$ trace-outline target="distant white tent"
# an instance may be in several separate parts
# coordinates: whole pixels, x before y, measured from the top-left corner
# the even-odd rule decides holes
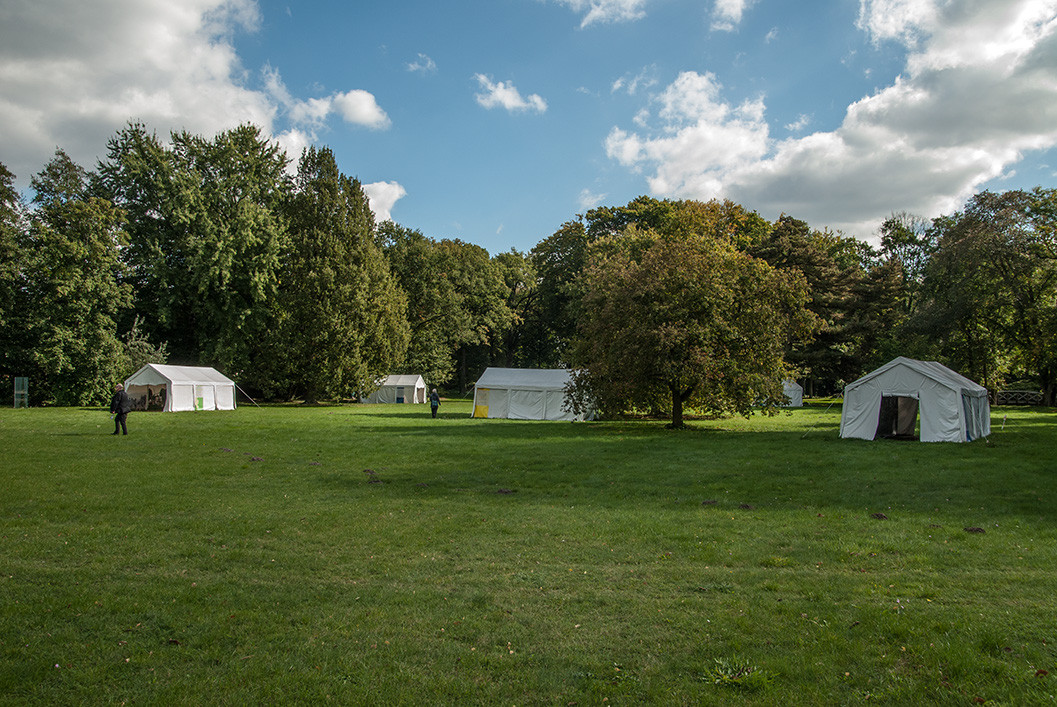
[[[872,440],[878,437],[912,435],[920,411],[920,440],[926,442],[944,441],[963,442],[988,436],[990,432],[990,408],[986,389],[939,363],[899,357],[845,387],[840,432],[841,437]]]
[[[395,374],[388,376],[380,382],[377,390],[364,398],[362,402],[369,403],[408,403],[426,403],[426,385],[422,375],[401,375]]]
[[[571,412],[564,409],[565,397],[565,387],[572,377],[568,369],[531,369],[487,368],[475,385],[473,418],[501,418],[531,420],[570,420],[580,419]]]
[[[790,400],[783,407],[803,407],[803,387],[794,380],[783,380],[783,393]]]
[[[236,408],[234,382],[211,367],[197,367],[156,364],[147,364],[127,379],[124,384],[126,390],[133,403],[133,409],[142,410],[181,411],[210,410],[232,410]]]

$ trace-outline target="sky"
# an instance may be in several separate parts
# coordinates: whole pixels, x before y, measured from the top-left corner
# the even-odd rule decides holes
[[[976,191],[1057,186],[1057,0],[429,0],[345,1],[333,0],[0,0],[0,158],[23,190],[60,147],[88,170],[105,157],[106,141],[130,121],[142,122],[164,139],[180,129],[207,136],[247,122],[257,125],[295,160],[306,145],[329,146],[343,172],[362,181],[378,221],[388,218],[435,239],[456,238],[483,246],[491,253],[529,249],[590,208],[622,205],[643,194],[663,199],[732,199],[771,221],[786,213],[811,225],[876,242],[878,225],[888,216],[903,212],[927,218],[953,213]]]

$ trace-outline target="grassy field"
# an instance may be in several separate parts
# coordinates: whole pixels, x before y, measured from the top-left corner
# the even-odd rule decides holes
[[[102,409],[0,410],[0,704],[479,704],[493,705],[743,704],[1047,704],[1057,695],[1057,494],[1054,411],[997,408],[991,440],[963,445],[848,441],[838,439],[839,408],[815,406],[769,418],[693,422],[694,430],[669,431],[660,422],[542,423],[469,420],[469,403],[447,403],[434,421],[425,406],[245,407],[229,413],[131,414],[128,437],[111,437],[112,422]]]

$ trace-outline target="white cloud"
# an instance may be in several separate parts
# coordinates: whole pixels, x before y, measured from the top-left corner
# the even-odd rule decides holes
[[[791,132],[802,132],[811,122],[811,116],[804,114],[800,114],[796,120],[786,125],[785,128]]]
[[[49,2],[0,2],[0,122],[5,133],[0,158],[23,182],[44,166],[58,144],[84,166],[92,166],[114,132],[132,119],[160,128],[163,134],[174,128],[207,135],[250,121],[269,131],[276,109],[263,93],[247,89],[243,84],[244,72],[230,43],[232,33],[255,30],[258,20],[256,5],[252,0],[192,0],[176,3],[165,0],[53,0]]]
[[[279,116],[285,119],[276,140],[292,150],[315,138],[328,116],[336,112],[348,121],[374,128],[387,127],[388,118],[369,93],[356,91],[303,100],[290,95],[276,70],[266,66],[261,73],[247,71],[241,64],[232,43],[235,34],[256,32],[261,21],[256,0],[51,0],[47,2],[0,2],[0,123],[3,127],[0,160],[14,172],[23,186],[50,158],[59,145],[77,162],[90,169],[104,153],[107,140],[131,120],[141,122],[164,137],[173,129],[208,136],[247,122],[259,126],[266,135],[274,134]],[[301,150],[289,153],[295,159]]]
[[[555,0],[561,4],[567,6],[575,12],[584,14],[581,24],[581,28],[597,23],[606,23],[638,20],[645,16],[644,6],[651,0]]]
[[[925,37],[929,35],[939,22],[941,4],[949,4],[949,0],[860,0],[860,10],[857,26],[869,34],[875,43],[885,40],[895,40],[910,46],[916,45]]]
[[[611,93],[615,93],[619,91],[624,91],[629,95],[634,95],[640,90],[648,90],[658,83],[656,76],[657,68],[655,64],[644,68],[636,75],[627,74],[615,80],[611,86]]]
[[[303,151],[314,143],[313,137],[303,131],[296,129],[291,129],[276,136],[276,141],[280,147],[284,150],[290,160],[287,169],[291,174],[295,174],[297,170],[297,163]]]
[[[711,28],[717,31],[732,31],[740,24],[743,14],[748,7],[752,5],[755,0],[716,0],[713,11],[713,16]]]
[[[294,126],[307,129],[313,142],[318,138],[318,133],[324,126],[328,117],[336,112],[348,123],[374,129],[385,129],[392,125],[388,115],[381,109],[373,95],[366,91],[356,89],[345,93],[337,93],[327,96],[302,100],[294,98],[287,89],[276,69],[266,66],[263,70],[265,87],[269,95],[276,104],[284,109],[287,116]]]
[[[390,126],[391,122],[387,114],[379,107],[374,96],[366,91],[357,89],[344,93],[338,93],[333,98],[335,108],[341,115],[346,122],[375,129],[382,129]]]
[[[437,66],[433,59],[423,53],[419,53],[417,58],[414,62],[410,62],[406,65],[409,71],[427,74],[435,73],[437,70]]]
[[[657,136],[645,138],[614,128],[605,142],[607,154],[627,166],[641,167],[643,163],[656,165],[657,171],[648,181],[653,192],[671,196],[709,198],[720,195],[723,174],[739,166],[761,159],[768,150],[768,127],[763,118],[763,106],[761,100],[749,101],[735,107],[719,100],[720,86],[711,73],[684,72],[655,100],[660,106],[658,115],[664,123]]]
[[[605,200],[607,195],[605,193],[597,194],[585,188],[580,193],[578,199],[578,205],[581,210],[589,210],[599,205]]]
[[[647,171],[648,186],[656,195],[689,198],[730,198],[774,216],[782,212],[855,235],[870,236],[880,221],[894,210],[936,215],[953,211],[982,184],[1004,174],[1029,151],[1057,147],[1057,34],[1057,0],[959,3],[863,0],[860,25],[873,36],[903,42],[909,47],[906,72],[891,85],[850,105],[840,126],[834,130],[780,140],[769,138],[762,99],[735,107],[722,99],[722,90],[712,76],[685,72],[655,100],[660,123],[633,133],[614,127],[605,142],[609,156],[632,169]]]
[[[385,181],[362,185],[363,190],[368,198],[371,210],[374,214],[376,222],[380,223],[387,220],[391,220],[391,210],[397,201],[407,194],[406,189],[396,181],[384,182]]]
[[[503,82],[493,83],[489,77],[482,74],[476,74],[475,77],[484,92],[476,94],[476,99],[479,104],[488,109],[501,107],[511,112],[530,111],[541,113],[546,111],[547,105],[544,99],[535,93],[524,98],[513,84]]]

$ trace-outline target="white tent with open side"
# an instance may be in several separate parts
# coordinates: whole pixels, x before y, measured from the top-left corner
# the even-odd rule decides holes
[[[392,374],[380,381],[378,389],[364,398],[361,402],[370,403],[397,403],[402,404],[426,403],[426,385],[422,375],[408,375]]]
[[[127,393],[132,401],[134,410],[188,411],[205,410],[232,410],[236,408],[234,382],[211,367],[197,367],[154,364],[147,364],[127,379],[124,384]]]
[[[920,440],[924,442],[952,441],[961,443],[990,435],[990,408],[986,389],[937,362],[899,357],[846,386],[840,428],[840,437],[872,440],[878,437],[913,436],[916,422],[920,412]]]
[[[490,367],[486,369],[475,385],[473,418],[502,418],[528,420],[572,420],[583,419],[564,409],[565,397],[565,388],[572,376],[568,369],[518,369]]]
[[[790,400],[783,407],[803,407],[803,388],[800,384],[793,380],[783,380],[783,393]]]

